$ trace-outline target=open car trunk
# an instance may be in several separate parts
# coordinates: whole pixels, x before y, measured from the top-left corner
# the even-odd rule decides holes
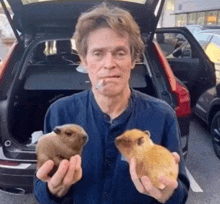
[[[26,70],[20,80],[12,86],[17,87],[15,92],[10,97],[10,104],[8,108],[9,112],[8,122],[9,126],[9,131],[16,141],[27,146],[31,144],[32,135],[41,135],[43,130],[43,123],[46,112],[50,105],[59,98],[86,90],[90,88],[90,82],[87,73],[84,73],[79,70],[79,66],[76,61],[72,64],[64,64],[62,60],[53,64],[50,58],[50,64],[47,61],[29,65],[22,70]],[[132,70],[130,82],[131,87],[152,96],[156,96],[155,89],[147,71],[146,65],[141,63],[136,65],[136,68]],[[53,57],[56,58],[55,54]]]
[[[43,130],[43,123],[45,114],[51,103],[61,97],[66,96],[88,89],[90,85],[87,74],[77,71],[78,61],[70,57],[73,63],[65,62],[62,60],[63,56],[47,56],[47,60],[44,63],[40,62],[29,61],[33,51],[31,51],[35,45],[41,41],[57,39],[70,39],[74,32],[75,25],[80,14],[104,1],[102,0],[93,1],[83,0],[60,0],[54,1],[50,0],[40,1],[36,0],[32,2],[20,0],[7,0],[14,15],[10,16],[4,0],[0,0],[17,39],[18,47],[22,47],[25,51],[21,53],[22,57],[18,60],[18,64],[12,69],[15,75],[6,96],[6,101],[2,102],[2,106],[6,105],[7,112],[3,114],[6,127],[1,133],[3,142],[10,141],[13,145],[7,146],[4,153],[8,158],[34,160],[35,156],[35,146],[30,146],[33,133],[41,135]],[[155,0],[125,1],[109,0],[108,2],[130,11],[139,25],[146,44],[151,43],[162,9],[164,2],[163,0]],[[130,86],[157,98],[155,83],[149,75],[149,67],[143,64],[139,64],[132,72]],[[170,98],[169,94],[164,94],[164,97]]]

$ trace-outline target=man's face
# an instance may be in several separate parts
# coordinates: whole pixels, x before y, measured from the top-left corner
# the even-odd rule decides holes
[[[92,85],[93,91],[97,91],[101,94],[108,96],[113,96],[119,94],[125,90],[129,88],[130,71],[134,68],[135,64],[131,59],[130,45],[129,38],[128,34],[121,36],[109,28],[101,28],[90,33],[87,44],[87,53],[86,57],[82,59],[83,64],[86,68],[90,78]],[[97,84],[102,82],[100,88],[96,89]]]

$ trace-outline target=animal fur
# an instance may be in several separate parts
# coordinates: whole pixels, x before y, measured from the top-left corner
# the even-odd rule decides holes
[[[42,136],[38,142],[36,147],[37,161],[37,169],[38,169],[48,160],[53,160],[55,164],[54,168],[50,174],[51,177],[54,174],[58,167],[60,163],[63,159],[67,159],[68,160],[73,156],[78,154],[81,155],[82,150],[83,146],[87,143],[88,139],[88,136],[84,129],[78,125],[72,124],[68,124],[64,125],[55,127],[54,131],[52,131],[52,132]]]
[[[165,176],[171,180],[177,180],[178,172],[178,165],[175,161],[175,159],[171,152],[163,146],[154,144],[150,137],[150,132],[148,131],[144,132],[137,129],[133,129],[127,131],[120,136],[116,138],[115,143],[118,150],[124,155],[128,162],[130,162],[130,160],[133,156],[136,160],[136,171],[139,178],[144,176],[148,176],[154,186],[162,190],[165,186],[158,181],[160,176]]]

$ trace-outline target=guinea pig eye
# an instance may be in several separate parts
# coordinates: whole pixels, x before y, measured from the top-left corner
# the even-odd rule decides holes
[[[140,137],[138,140],[137,144],[140,146],[141,145],[144,143],[144,137]]]
[[[72,134],[72,132],[65,132],[65,133],[67,136],[71,136]]]

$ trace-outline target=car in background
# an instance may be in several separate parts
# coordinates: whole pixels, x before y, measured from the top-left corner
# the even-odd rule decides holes
[[[203,94],[202,94],[193,110],[194,113],[205,122],[210,129],[212,137],[212,141],[214,149],[215,152],[218,158],[220,158],[220,29],[212,29],[208,30],[204,30],[196,33],[195,37],[204,50],[207,55],[214,64],[215,66],[215,71],[217,84],[215,87],[211,88],[208,90]]]
[[[193,111],[199,118],[203,120],[210,129],[210,130],[212,137],[212,141],[215,153],[220,160],[220,83],[217,84],[217,85],[212,88],[208,90],[203,94],[202,94],[193,110]]]
[[[199,118],[203,120],[210,129],[214,150],[218,158],[220,158],[220,26],[208,26],[204,27],[199,25],[187,26],[187,28],[190,30],[209,58],[214,64],[215,68],[215,73],[216,77],[217,85],[209,89],[199,97],[199,99],[196,104],[196,105],[193,109],[193,111]],[[187,51],[188,44],[183,37],[178,39],[179,46],[177,46],[179,50],[179,56],[180,58],[182,53]],[[178,54],[178,51],[171,54]]]
[[[194,24],[190,25],[187,25],[186,28],[194,35],[199,32],[205,30],[216,29],[220,29],[220,25],[201,25]]]
[[[43,134],[43,123],[45,114],[50,104],[62,97],[83,91],[91,87],[88,75],[80,64],[79,57],[71,44],[72,37],[77,19],[81,13],[100,3],[100,1],[65,1],[33,0],[29,3],[23,0],[7,0],[14,14],[12,19],[8,16],[17,40],[4,60],[0,74],[0,116],[1,120],[0,127],[0,189],[6,191],[22,190],[29,193],[33,187],[34,176],[36,169],[36,156],[35,151],[37,138]],[[164,2],[159,0],[129,1],[108,1],[112,4],[117,5],[130,11],[138,23],[141,29],[146,48],[141,60],[131,72],[130,86],[134,89],[165,101],[175,110],[180,128],[183,153],[186,158],[188,148],[189,128],[191,113],[191,107],[194,107],[200,95],[215,84],[214,67],[198,43],[186,28],[180,28],[173,30],[165,30],[170,38],[164,40],[171,42],[171,49],[174,45],[175,36],[181,33],[188,41],[191,48],[191,58],[166,58],[158,43],[154,39],[154,35]],[[1,1],[3,8],[7,11],[4,1]],[[160,44],[163,47],[163,37]]]
[[[216,75],[217,83],[220,83],[220,28],[218,29],[213,29],[205,30],[198,32],[194,35],[196,39],[202,47],[207,55],[210,59],[215,65],[215,69]]]

